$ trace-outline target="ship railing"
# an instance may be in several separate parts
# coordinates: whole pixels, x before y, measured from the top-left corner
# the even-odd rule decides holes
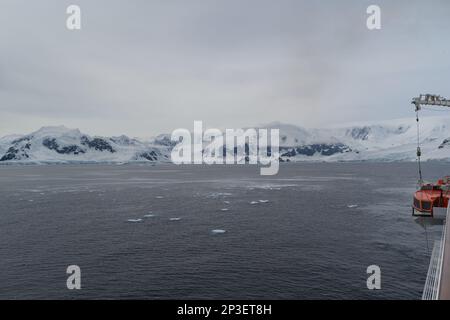
[[[441,239],[435,241],[432,252],[429,267],[425,284],[422,297],[422,300],[438,300],[441,284],[441,280],[444,257],[445,246],[446,236],[446,224],[450,215],[450,204],[447,209],[447,213],[443,228]]]

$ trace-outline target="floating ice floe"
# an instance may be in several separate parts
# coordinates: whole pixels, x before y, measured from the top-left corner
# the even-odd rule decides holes
[[[182,219],[178,217],[173,217],[175,218],[171,218],[168,220],[173,221],[178,221]]]
[[[143,220],[139,218],[137,219],[129,219],[126,221],[136,223],[136,222],[140,222]]]
[[[222,201],[226,204],[230,204],[230,201]]]
[[[268,200],[259,200],[260,203],[267,203],[270,201]]]
[[[157,199],[161,199],[165,197],[163,196],[156,196]]]
[[[211,231],[213,234],[222,234],[226,232],[226,230],[220,229],[215,229]]]
[[[143,216],[146,218],[156,217],[155,216],[155,214],[147,214]]]
[[[222,208],[221,211],[225,211],[223,212],[228,211],[230,210],[227,208]]]
[[[283,188],[287,188],[296,187],[299,185],[295,184],[265,184],[261,185],[253,185],[246,188],[249,190],[261,189],[266,190],[280,190]]]
[[[213,192],[208,194],[207,193],[206,197],[211,198],[215,198],[231,196],[232,194],[233,193],[223,192]]]
[[[260,203],[257,201],[251,201],[250,204],[253,205]]]
[[[352,205],[347,205],[348,208],[356,208],[359,206],[355,204],[350,204]]]
[[[41,191],[40,189],[31,189],[27,190],[24,191],[28,191],[33,193],[37,193]]]

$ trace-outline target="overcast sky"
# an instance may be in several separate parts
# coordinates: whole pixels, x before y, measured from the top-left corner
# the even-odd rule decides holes
[[[413,115],[410,99],[417,94],[427,92],[450,96],[450,1],[405,1],[349,0],[345,1],[255,0],[136,0],[124,1],[0,0],[0,136],[13,133],[28,133],[46,125],[65,125],[90,134],[109,135],[123,134],[145,137],[179,128],[192,128],[194,120],[203,120],[208,127],[237,128],[278,121],[313,127],[346,122],[389,119]],[[82,12],[82,31],[66,30],[66,7],[71,4],[80,5]],[[382,30],[371,31],[366,28],[366,7],[376,3],[382,8]]]

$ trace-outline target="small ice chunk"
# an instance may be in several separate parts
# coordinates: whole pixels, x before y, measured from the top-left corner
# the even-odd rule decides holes
[[[214,234],[222,234],[226,232],[226,230],[220,229],[213,229],[211,232]]]
[[[222,208],[221,211],[225,211],[223,212],[228,211],[230,210],[227,208]]]
[[[174,217],[169,219],[171,221],[178,221],[182,219],[178,217]]]
[[[139,218],[137,219],[129,219],[126,221],[131,222],[135,222],[133,223],[137,222],[141,222],[143,220]]]
[[[259,200],[260,203],[267,203],[270,201],[268,200]]]
[[[260,203],[257,201],[251,201],[250,204],[253,205]]]
[[[217,198],[219,197],[222,197],[231,196],[232,194],[233,193],[223,192],[214,192],[207,195],[210,197]]]
[[[355,204],[351,204],[351,205],[346,206],[349,208],[355,208],[359,206]]]
[[[149,218],[154,217],[156,216],[153,214],[148,214],[144,215],[145,218]]]
[[[165,197],[163,196],[156,196],[157,199],[163,199]]]
[[[230,204],[230,201],[224,201],[225,204]]]

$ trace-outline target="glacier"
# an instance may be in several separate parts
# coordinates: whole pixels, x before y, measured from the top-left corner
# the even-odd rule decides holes
[[[415,118],[407,118],[375,122],[354,123],[323,128],[307,128],[294,125],[275,122],[260,126],[261,129],[280,129],[280,161],[285,162],[312,161],[330,162],[345,161],[416,161],[417,135]],[[147,140],[128,137],[124,135],[111,137],[91,136],[76,129],[70,129],[63,126],[44,127],[32,133],[23,135],[10,135],[0,138],[0,164],[101,163],[127,163],[132,162],[155,163],[170,163],[170,153],[176,142],[170,141],[170,134],[162,134]],[[433,160],[450,161],[450,117],[423,117],[420,122],[421,134],[420,140],[424,161]],[[224,148],[224,152],[234,152]]]

